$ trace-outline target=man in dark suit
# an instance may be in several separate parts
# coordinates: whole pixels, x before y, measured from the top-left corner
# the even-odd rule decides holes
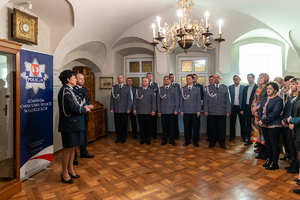
[[[133,114],[133,110],[131,108],[131,111],[129,115],[130,115],[130,118],[132,130],[132,135],[134,139],[135,139],[139,138],[137,136],[137,124],[136,115]],[[134,98],[135,97],[137,88],[131,84],[134,82],[132,82],[132,78],[127,78],[126,80],[126,84],[131,87],[132,92],[133,96],[133,100]]]
[[[152,88],[156,94],[157,97],[157,95],[159,86],[158,83],[154,82],[153,81],[153,75],[151,73],[147,73],[147,78],[149,82],[148,86],[151,90]],[[152,126],[152,135],[153,139],[156,139],[157,137],[157,109],[156,107],[155,115],[151,117],[152,124],[151,128]],[[157,106],[157,103],[156,104]]]
[[[257,85],[255,83],[255,75],[251,73],[247,75],[247,78],[249,85],[245,86],[244,91],[243,89],[242,103],[241,110],[241,114],[245,116],[245,132],[242,132],[242,136],[245,140],[244,146],[249,145],[253,143],[250,141],[251,134],[251,132],[252,126],[251,128],[251,123],[253,116],[251,110],[251,105],[255,94],[257,89]]]
[[[175,78],[174,74],[170,73],[169,76],[170,82],[171,82],[170,86],[173,87],[175,87],[176,88],[178,92],[179,98],[180,99],[181,92],[181,88],[179,84],[175,82]],[[179,138],[179,128],[178,119],[178,115],[175,115],[174,120],[175,131],[174,136],[175,140],[178,140]]]
[[[83,74],[79,73],[75,75],[77,79],[76,82],[77,85],[73,88],[74,93],[76,93],[81,96],[81,97],[85,103],[84,105],[88,105],[91,110],[95,107],[90,103],[87,91],[85,87],[83,87],[84,83],[84,78]],[[90,155],[87,150],[86,148],[87,146],[87,133],[89,117],[88,113],[84,113],[85,123],[84,138],[85,142],[81,145],[80,146],[80,157],[83,158],[94,158],[94,155]],[[75,150],[75,154],[73,163],[74,165],[78,165],[77,154],[76,147]]]
[[[237,114],[239,117],[240,125],[240,129],[241,133],[243,133],[245,132],[245,123],[244,114],[243,116],[240,112],[241,110],[242,100],[243,90],[245,86],[240,84],[241,79],[240,78],[238,75],[234,75],[233,78],[233,80],[234,84],[229,86],[229,91],[231,102],[231,106],[230,125],[230,136],[229,140],[232,141],[233,141],[236,135],[236,122]],[[245,142],[245,140],[244,135],[242,134],[241,135],[242,137]]]
[[[212,148],[216,145],[217,137],[219,138],[219,143],[221,148],[226,149],[225,143],[226,131],[226,116],[229,117],[231,112],[231,108],[230,103],[228,89],[226,85],[220,83],[221,78],[219,74],[214,74],[214,84],[207,86],[204,95],[204,113],[208,118],[208,122],[210,130],[208,130],[210,137],[209,136],[210,142],[209,147]]]
[[[119,75],[118,76],[118,82],[119,84],[113,86],[112,88],[110,102],[110,111],[113,115],[114,113],[115,130],[117,138],[114,143],[119,143],[117,142],[125,143],[127,137],[127,133],[128,115],[130,112],[132,108],[132,94],[130,86],[127,86],[124,82],[124,76],[125,75],[121,74]]]

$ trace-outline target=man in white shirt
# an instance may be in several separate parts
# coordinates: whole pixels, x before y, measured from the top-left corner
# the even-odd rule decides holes
[[[229,140],[232,141],[233,141],[236,135],[236,119],[238,115],[239,117],[241,133],[243,133],[245,132],[245,127],[244,116],[240,113],[241,109],[242,101],[243,90],[245,86],[240,84],[241,79],[240,78],[238,75],[234,75],[233,78],[233,80],[234,84],[229,86],[229,90],[231,102],[231,106],[230,125],[230,136]],[[242,138],[244,136],[241,134]]]

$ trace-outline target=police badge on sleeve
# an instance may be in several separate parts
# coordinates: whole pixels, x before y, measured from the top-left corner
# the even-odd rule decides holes
[[[44,90],[46,89],[45,82],[49,77],[48,76],[45,72],[46,65],[44,64],[39,64],[37,59],[35,57],[32,62],[32,63],[25,61],[24,63],[25,67],[25,71],[21,73],[21,75],[20,76],[26,80],[26,82],[25,89],[30,90],[28,89],[32,89],[35,95],[36,94],[37,94],[39,89],[43,89]]]

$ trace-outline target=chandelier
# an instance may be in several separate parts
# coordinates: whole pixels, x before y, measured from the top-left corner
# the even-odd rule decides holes
[[[208,18],[209,14],[206,10],[205,17],[206,15],[205,28],[204,25],[203,18],[199,23],[195,19],[191,24],[191,20],[188,17],[188,13],[192,11],[194,4],[193,0],[179,0],[175,5],[179,19],[179,21],[174,22],[174,24],[171,28],[166,22],[163,28],[160,25],[160,19],[161,18],[157,17],[158,31],[157,38],[155,32],[155,23],[152,24],[153,34],[153,42],[150,44],[153,44],[159,52],[166,52],[172,55],[175,51],[176,45],[176,40],[179,46],[187,53],[189,49],[195,42],[200,52],[204,52],[213,49],[221,42],[226,40],[222,38],[221,30],[222,20],[219,21],[219,37],[215,39],[216,43],[213,47],[209,39],[213,34],[209,32],[212,28]],[[162,45],[162,49],[159,49],[158,47],[159,41]]]

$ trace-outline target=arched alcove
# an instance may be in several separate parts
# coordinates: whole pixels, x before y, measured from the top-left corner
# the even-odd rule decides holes
[[[66,55],[63,60],[62,65],[61,67],[64,69],[68,69],[72,68],[72,65],[79,64],[90,67],[94,73],[102,71],[103,63],[105,59],[107,53],[105,45],[103,43],[96,41],[91,41],[93,42],[88,42],[81,45],[75,48]]]

